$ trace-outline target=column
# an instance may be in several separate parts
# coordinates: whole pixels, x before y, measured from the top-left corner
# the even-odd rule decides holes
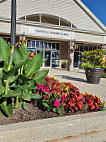
[[[67,60],[68,60],[67,70],[70,71],[73,69],[74,59],[74,51],[73,44],[74,46],[74,41],[70,41],[68,44],[68,56]]]

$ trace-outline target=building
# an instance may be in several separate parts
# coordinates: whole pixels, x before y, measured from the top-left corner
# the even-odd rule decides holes
[[[16,30],[17,36],[16,38],[18,42],[19,40],[20,39],[25,38],[27,41],[27,48],[32,51],[36,54],[40,52],[42,52],[43,58],[47,58],[47,59],[45,63],[43,63],[43,67],[61,67],[62,62],[64,61],[68,61],[68,70],[69,70],[74,67],[79,67],[80,69],[81,61],[80,56],[84,50],[94,50],[106,44],[106,29],[105,27],[94,15],[80,0],[38,0],[17,0],[17,32]],[[4,2],[0,3],[0,36],[6,39],[7,42],[10,41],[10,25],[11,19],[10,21],[11,13],[11,0],[5,0]]]

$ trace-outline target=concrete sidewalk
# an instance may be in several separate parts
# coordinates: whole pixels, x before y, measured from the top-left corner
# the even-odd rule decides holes
[[[79,88],[80,92],[88,92],[92,94],[97,95],[102,98],[102,100],[106,102],[106,78],[101,78],[101,80],[99,84],[91,84],[86,82],[86,80],[85,71],[82,69],[73,69],[72,71],[68,71],[60,69],[55,69],[51,68],[50,70],[49,68],[49,74],[50,76],[54,76],[56,78],[61,80],[59,81],[65,82],[69,82],[73,84],[74,85]]]

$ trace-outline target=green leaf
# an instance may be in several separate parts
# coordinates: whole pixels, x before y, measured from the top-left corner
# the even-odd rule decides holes
[[[5,72],[3,73],[3,77],[1,77],[5,80],[9,78],[11,76],[15,74],[20,67],[24,64],[28,62],[28,59],[26,59],[20,62],[10,70],[11,71]]]
[[[9,116],[10,115],[12,115],[13,111],[13,109],[12,104],[10,104],[6,106],[2,103],[1,105],[0,103],[1,109],[2,111]]]
[[[34,80],[38,83],[39,83],[44,80],[45,76],[48,74],[49,70],[44,70],[36,72],[34,76],[33,77]]]
[[[8,60],[11,52],[11,50],[6,42],[3,38],[0,38],[0,61],[4,61]]]
[[[4,93],[4,86],[2,85],[2,81],[0,79],[0,95]]]
[[[45,107],[49,107],[49,105],[48,104],[43,102],[43,104]]]
[[[36,93],[26,92],[22,94],[21,98],[25,100],[30,101],[32,99],[41,99],[42,98],[41,95],[40,95]]]
[[[34,89],[35,85],[35,81],[33,80],[31,80],[25,84],[20,86],[20,87],[23,91],[27,91],[25,90],[29,91],[33,89]]]
[[[24,43],[23,45],[22,43],[22,45],[19,50],[20,50],[21,54],[25,57],[28,55],[27,48]]]
[[[4,69],[7,73],[8,69],[9,61],[7,61],[9,60],[5,61],[4,65]]]
[[[20,75],[18,79],[21,80],[22,83],[25,84],[33,79],[30,79],[30,78],[23,75]]]
[[[13,91],[14,92],[10,92],[6,95],[4,94],[3,93],[2,98],[6,98],[17,97],[21,97],[22,93],[17,93]]]
[[[34,73],[38,71],[40,68],[42,64],[42,53],[41,52],[39,53],[32,58],[32,59],[28,61],[25,71],[25,73],[28,77],[29,76]]]
[[[3,68],[0,68],[0,78],[2,78],[2,74]]]
[[[28,105],[23,103],[22,106],[23,109],[28,110]]]
[[[16,65],[17,64],[21,61],[24,60],[24,56],[23,55],[17,47],[14,47],[14,50],[13,61]]]

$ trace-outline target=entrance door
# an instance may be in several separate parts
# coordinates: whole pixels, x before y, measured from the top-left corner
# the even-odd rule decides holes
[[[45,59],[46,59],[45,63],[45,67],[50,67],[51,65],[51,61],[50,63],[51,59],[51,51],[45,51]]]

